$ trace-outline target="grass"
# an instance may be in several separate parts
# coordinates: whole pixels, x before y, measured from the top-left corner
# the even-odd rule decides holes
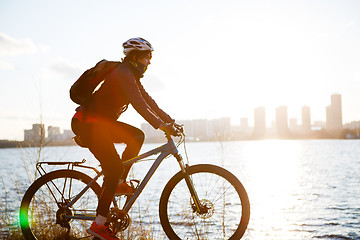
[[[8,205],[7,196],[9,192],[6,189],[5,195],[0,204],[0,239],[9,240],[21,240],[25,239],[22,234],[18,219],[18,213],[14,212],[9,212]],[[92,239],[85,231],[86,227],[84,225],[84,231],[81,233],[79,233],[75,236],[70,236],[66,238],[65,234],[64,229],[57,225],[58,227],[53,228],[49,231],[44,225],[49,226],[45,224],[46,222],[45,216],[54,215],[53,212],[43,212],[52,210],[45,207],[40,214],[36,214],[36,216],[43,216],[43,218],[38,220],[35,226],[32,226],[38,229],[46,229],[42,231],[41,236],[37,236],[39,240],[58,240],[70,239],[68,240],[77,239]],[[153,240],[153,232],[149,231],[145,225],[141,222],[132,223],[127,230],[118,234],[118,237],[123,240],[137,239],[140,240]],[[90,221],[86,221],[87,225],[91,223]],[[43,205],[45,203],[39,203]]]
[[[8,194],[9,196],[9,191],[7,188],[2,178],[2,183],[3,187],[4,195],[0,203],[0,239],[9,240],[20,240],[24,239],[18,221],[16,212],[15,212],[10,208],[9,210],[8,202],[9,204]]]

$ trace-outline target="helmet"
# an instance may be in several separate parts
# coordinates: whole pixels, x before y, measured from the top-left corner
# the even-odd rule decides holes
[[[124,50],[123,51],[125,55],[125,56],[129,53],[134,50],[143,51],[152,51],[154,50],[152,46],[149,42],[142,38],[138,37],[139,38],[132,38],[123,43]]]

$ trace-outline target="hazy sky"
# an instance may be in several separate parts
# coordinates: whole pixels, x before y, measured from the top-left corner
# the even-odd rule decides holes
[[[158,104],[175,119],[185,119],[231,117],[234,124],[238,124],[241,117],[247,117],[252,125],[253,109],[259,106],[265,106],[268,122],[274,119],[275,108],[281,105],[288,106],[289,118],[297,117],[300,124],[301,107],[307,105],[311,107],[312,120],[325,120],[325,107],[330,104],[330,94],[341,93],[343,102],[343,117],[344,123],[360,119],[360,0],[304,0],[294,1],[284,0],[262,1],[254,0],[214,1],[208,0],[154,1],[91,1],[87,0],[67,1],[20,1],[0,0],[0,139],[23,139],[23,130],[31,128],[33,123],[42,122],[47,126],[59,126],[63,129],[70,129],[70,120],[77,106],[69,100],[68,89],[82,72],[102,59],[119,60],[123,57],[121,44],[127,39],[140,36],[150,41],[155,49],[152,62],[142,81],[145,87]],[[133,111],[128,111],[120,118],[137,126],[145,120]]]

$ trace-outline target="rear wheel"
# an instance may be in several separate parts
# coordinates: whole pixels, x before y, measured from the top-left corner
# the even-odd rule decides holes
[[[90,217],[95,216],[98,199],[101,193],[101,188],[95,181],[92,185],[78,201],[72,207],[65,207],[83,188],[89,184],[92,178],[80,172],[73,170],[57,170],[44,175],[35,181],[26,192],[22,200],[20,210],[20,225],[23,233],[26,239],[36,240],[45,239],[78,239],[88,235],[85,230],[90,227],[91,221],[78,220],[66,218],[67,216],[84,215]]]
[[[250,206],[247,194],[241,182],[232,174],[226,170],[217,166],[204,164],[187,167],[188,172],[200,201],[200,212],[193,201],[186,183],[183,172],[177,173],[166,185],[160,199],[159,210],[161,224],[167,236],[171,239],[240,239],[244,234],[248,224],[250,215]]]

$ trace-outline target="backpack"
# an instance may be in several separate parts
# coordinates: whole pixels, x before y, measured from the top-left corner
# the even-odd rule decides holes
[[[70,97],[72,101],[82,106],[86,106],[97,88],[105,79],[108,74],[110,73],[121,63],[119,62],[108,61],[104,59],[99,62],[93,67],[85,71],[71,87],[70,90]]]

